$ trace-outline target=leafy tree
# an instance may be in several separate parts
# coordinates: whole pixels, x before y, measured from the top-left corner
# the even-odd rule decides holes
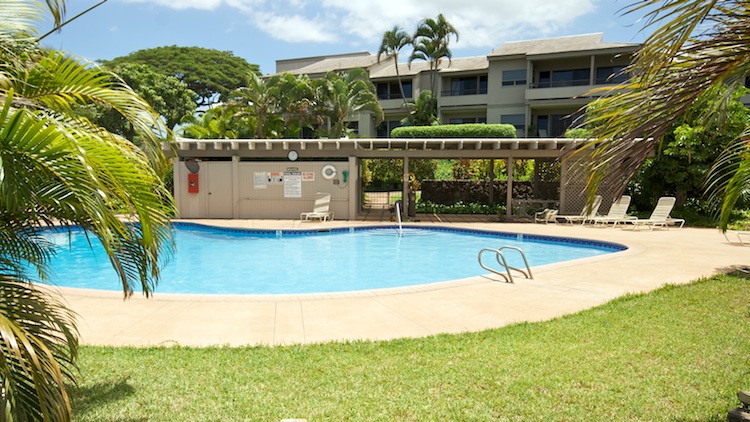
[[[152,70],[149,66],[131,63],[125,63],[115,67],[114,72],[140,96],[150,104],[164,119],[168,128],[172,130],[187,117],[194,115],[196,108],[196,94],[175,77],[163,75]],[[132,128],[117,110],[101,108],[98,123],[113,132],[127,137],[132,140],[134,135]]]
[[[228,95],[232,90],[247,85],[247,74],[259,74],[259,66],[251,64],[242,58],[235,56],[229,51],[222,51],[197,47],[179,47],[174,45],[141,50],[102,63],[113,68],[124,63],[133,63],[149,65],[154,71],[164,75],[176,77],[198,95],[196,103],[198,107],[211,105],[226,100]]]
[[[625,13],[634,13],[645,10],[647,26],[657,28],[648,38],[630,66],[626,70],[632,78],[608,96],[596,101],[598,112],[588,119],[595,124],[588,150],[593,152],[586,192],[592,197],[606,175],[612,180],[621,180],[621,190],[677,121],[679,123],[696,100],[701,100],[705,106],[699,113],[698,118],[722,126],[731,95],[744,84],[750,72],[750,17],[746,0],[709,0],[646,0],[631,4]],[[714,165],[708,186],[713,197],[721,198],[720,227],[726,229],[731,212],[750,184],[750,156],[745,138],[750,134],[746,127]]]
[[[383,120],[383,111],[377,98],[374,86],[370,80],[366,71],[361,68],[355,68],[343,73],[329,72],[321,79],[315,80],[317,105],[319,112],[329,120],[328,136],[332,138],[339,138],[347,135],[347,127],[346,118],[354,113],[369,111],[375,115],[376,124]]]
[[[696,120],[692,118],[704,105],[699,102],[693,106],[682,123],[671,130],[664,136],[661,149],[654,158],[648,159],[637,174],[633,182],[634,198],[637,204],[642,204],[639,208],[646,209],[652,207],[663,193],[672,193],[677,197],[677,205],[683,205],[688,198],[702,198],[705,187],[706,179],[713,165],[727,147],[731,146],[735,139],[743,133],[750,121],[750,110],[736,99],[729,104],[723,124],[719,125],[714,121]],[[744,88],[736,96],[748,91]]]
[[[73,382],[78,342],[74,316],[62,303],[30,282],[47,280],[54,246],[39,234],[41,228],[54,225],[64,232],[76,225],[101,241],[119,278],[126,297],[139,287],[149,296],[158,280],[160,263],[172,244],[169,215],[175,211],[171,197],[164,187],[159,172],[167,162],[161,150],[161,143],[168,132],[159,115],[130,88],[99,68],[56,51],[44,51],[35,37],[34,25],[45,10],[49,11],[57,28],[63,24],[65,2],[60,0],[43,3],[30,1],[4,2],[0,10],[0,113],[0,368],[2,420],[16,421],[35,420],[66,421],[71,419],[71,409],[65,386],[66,381]],[[94,125],[77,114],[78,109],[94,103],[105,104],[121,112],[138,134],[143,149],[123,138]]]
[[[379,64],[381,60],[381,56],[385,55],[387,60],[393,59],[401,96],[404,102],[404,107],[408,109],[408,104],[404,90],[403,85],[398,66],[398,58],[400,50],[409,45],[411,45],[412,39],[409,35],[398,26],[394,26],[391,30],[385,32],[378,51],[377,58]]]

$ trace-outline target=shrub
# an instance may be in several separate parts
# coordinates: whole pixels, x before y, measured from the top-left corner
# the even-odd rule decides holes
[[[452,125],[420,126],[406,126],[394,128],[391,133],[391,137],[396,138],[512,138],[516,137],[516,130],[514,126],[509,124],[456,124]]]

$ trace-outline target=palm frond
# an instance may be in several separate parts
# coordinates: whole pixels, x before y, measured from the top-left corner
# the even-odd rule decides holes
[[[75,362],[78,344],[77,331],[74,315],[57,300],[52,298],[49,293],[42,292],[29,283],[17,280],[10,274],[0,273],[0,327],[0,401],[1,411],[12,420],[70,420],[71,412],[70,403],[65,387],[65,382],[74,382]]]

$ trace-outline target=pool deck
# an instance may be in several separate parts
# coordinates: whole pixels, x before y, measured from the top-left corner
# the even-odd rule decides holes
[[[732,269],[738,265],[750,265],[750,248],[729,243],[719,230],[692,228],[636,231],[575,225],[489,222],[486,217],[420,215],[415,225],[455,227],[603,240],[628,245],[628,250],[604,256],[533,268],[534,279],[517,278],[514,284],[504,282],[495,274],[416,287],[333,294],[287,295],[179,295],[158,293],[148,300],[138,293],[124,301],[121,293],[59,288],[64,300],[77,314],[82,343],[98,345],[166,346],[173,345],[201,346],[280,345],[357,340],[382,340],[484,330],[518,322],[546,320],[596,306],[628,293],[651,291],[666,284],[679,284]],[[286,220],[182,220],[227,227],[276,229],[345,227],[390,224],[387,211],[361,215],[357,221],[305,222]],[[404,272],[420,271],[417,262]]]

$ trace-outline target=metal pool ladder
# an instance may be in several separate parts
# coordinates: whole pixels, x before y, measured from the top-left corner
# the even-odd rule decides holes
[[[511,270],[519,272],[529,279],[533,279],[532,273],[526,257],[524,253],[520,248],[512,246],[503,246],[498,249],[484,248],[478,253],[478,259],[480,266],[486,270],[501,276],[505,279],[506,282],[513,283],[514,281],[511,272]],[[503,250],[513,250],[518,252],[523,259],[526,269],[525,271],[522,269],[510,266],[507,262],[503,254]],[[505,273],[487,266],[482,261],[482,255],[486,252],[490,252],[495,254],[498,263],[505,271]]]

